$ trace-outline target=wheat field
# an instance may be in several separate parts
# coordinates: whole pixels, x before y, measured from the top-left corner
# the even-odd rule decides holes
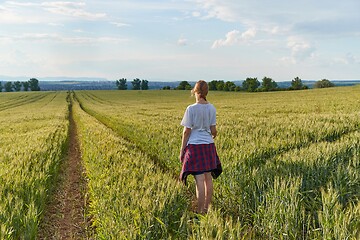
[[[89,201],[87,214],[91,216],[91,236],[95,239],[354,239],[360,238],[360,86],[298,91],[258,93],[224,92],[211,91],[207,98],[217,109],[217,121],[218,135],[215,142],[223,167],[223,174],[214,181],[215,192],[212,206],[208,214],[195,219],[191,204],[195,196],[194,183],[191,177],[188,186],[183,186],[178,179],[181,166],[178,159],[182,130],[180,123],[186,107],[195,101],[188,91],[95,91],[16,93],[0,94],[0,119],[2,123],[0,141],[0,239],[34,239],[48,198],[55,183],[59,164],[63,160],[68,138],[69,110],[73,112],[78,131],[80,148]]]

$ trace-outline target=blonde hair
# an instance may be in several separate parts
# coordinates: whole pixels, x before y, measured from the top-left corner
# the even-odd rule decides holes
[[[208,84],[203,80],[199,80],[195,85],[191,92],[192,92],[192,94],[198,93],[200,96],[200,98],[203,98],[206,102],[206,97],[208,93]]]

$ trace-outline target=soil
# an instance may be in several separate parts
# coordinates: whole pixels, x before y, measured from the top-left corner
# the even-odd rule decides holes
[[[38,239],[86,239],[86,232],[87,222],[85,213],[86,201],[85,197],[86,187],[86,183],[83,176],[83,171],[80,148],[77,133],[76,125],[73,116],[72,111],[70,106],[70,111],[69,118],[70,122],[69,131],[69,142],[67,155],[63,163],[60,168],[57,187],[54,191],[48,204],[45,209],[44,215],[41,223],[39,229]]]

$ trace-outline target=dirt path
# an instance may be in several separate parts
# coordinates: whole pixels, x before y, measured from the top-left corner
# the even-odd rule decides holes
[[[60,168],[59,177],[57,188],[54,192],[48,205],[45,210],[44,217],[39,229],[38,239],[86,239],[85,195],[86,184],[83,177],[83,170],[81,162],[81,156],[76,127],[73,117],[71,106],[69,117],[70,122],[69,137],[69,146],[66,159]]]

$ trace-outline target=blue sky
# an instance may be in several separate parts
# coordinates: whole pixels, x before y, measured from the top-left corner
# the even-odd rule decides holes
[[[303,79],[360,79],[360,1],[356,0],[335,1],[331,0],[304,0],[300,1],[284,0],[181,0],[132,0],[42,1],[31,0],[27,1],[0,1],[0,76],[53,77],[59,76],[78,77],[97,77],[112,80],[124,77],[130,80],[137,77],[151,81],[171,81],[204,79],[209,81],[214,79],[239,80],[249,77],[270,77],[277,81],[290,80],[297,76]]]

